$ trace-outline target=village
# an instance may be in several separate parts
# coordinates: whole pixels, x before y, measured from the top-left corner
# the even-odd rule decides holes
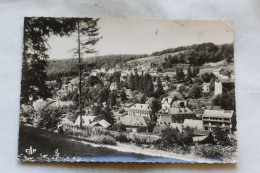
[[[48,18],[26,19],[31,22],[46,22],[47,29],[52,35],[52,39],[62,39],[53,36],[58,35],[67,37],[71,42],[72,54],[65,54],[67,58],[63,59],[60,53],[54,55],[45,48],[40,49],[41,54],[36,52],[33,58],[28,50],[23,60],[23,70],[20,103],[19,156],[21,160],[27,159],[38,160],[54,158],[61,159],[79,157],[79,159],[92,156],[119,156],[146,158],[158,157],[194,161],[204,161],[208,159],[212,161],[229,162],[234,162],[237,157],[237,141],[235,87],[234,56],[233,43],[229,41],[219,44],[209,41],[183,46],[173,46],[174,41],[163,48],[152,49],[148,45],[149,51],[141,52],[141,48],[137,47],[126,54],[114,50],[119,44],[107,40],[107,46],[112,43],[113,51],[109,53],[98,54],[95,50],[95,44],[102,41],[102,34],[99,35],[98,19],[65,19],[51,19],[58,27],[50,25]],[[32,157],[23,154],[28,145],[36,145],[41,152]],[[46,40],[41,37],[28,37],[27,43],[33,51],[35,48],[30,39],[36,39],[35,42],[44,42],[44,48]],[[147,39],[153,37],[157,37],[158,31],[153,35],[147,35]],[[38,56],[45,56],[44,60],[37,59]],[[143,35],[148,33],[142,27]],[[29,25],[30,30],[34,31],[33,26]],[[44,153],[48,153],[48,157],[43,157]],[[52,47],[61,46],[53,43]],[[40,23],[38,31],[42,31]],[[175,26],[176,23],[169,24]],[[142,46],[147,46],[144,42]]]
[[[151,134],[155,140],[159,139],[165,128],[170,127],[179,131],[185,133],[185,129],[190,128],[194,129],[192,136],[193,143],[197,143],[206,139],[211,132],[218,128],[226,132],[227,136],[230,140],[236,140],[235,129],[235,110],[229,109],[225,110],[218,103],[214,103],[214,99],[222,95],[223,92],[234,90],[234,72],[230,71],[226,71],[220,68],[211,68],[212,72],[208,73],[200,74],[196,66],[193,70],[189,67],[184,70],[181,68],[182,73],[164,72],[152,63],[149,68],[140,65],[135,68],[122,68],[118,66],[114,68],[108,68],[94,69],[89,72],[84,72],[82,81],[84,100],[84,112],[81,116],[77,112],[77,116],[73,115],[74,120],[66,118],[72,113],[64,114],[63,122],[72,124],[79,127],[81,119],[83,128],[92,127],[97,127],[107,130],[114,129],[112,127],[118,124],[124,126],[125,130],[128,134],[139,134],[150,139]],[[61,86],[55,81],[48,81],[50,87],[59,86],[52,91],[56,91],[54,99],[58,105],[74,104],[78,97],[79,78],[65,77],[61,79]],[[101,110],[108,108],[112,116],[103,115]],[[71,98],[66,98],[69,94]],[[63,127],[61,122],[60,127]],[[70,101],[74,99],[74,102]]]

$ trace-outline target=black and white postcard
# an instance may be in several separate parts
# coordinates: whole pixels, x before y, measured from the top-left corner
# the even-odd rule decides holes
[[[233,23],[228,21],[171,20],[155,19],[70,18],[27,17],[24,20],[24,36],[20,104],[19,139],[18,157],[20,161],[59,162],[163,162],[204,163],[236,163],[238,158],[236,118]]]

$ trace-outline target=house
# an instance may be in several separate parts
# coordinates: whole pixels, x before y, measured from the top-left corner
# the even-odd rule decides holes
[[[196,128],[198,130],[204,130],[203,121],[201,120],[185,119],[183,123],[183,127],[187,127]]]
[[[158,123],[160,124],[164,124],[179,123],[183,123],[185,119],[196,119],[196,116],[189,108],[185,107],[173,107],[169,109],[168,114],[160,114],[160,115],[158,119]]]
[[[170,123],[170,127],[175,128],[173,129],[178,129],[181,133],[183,129],[183,124],[177,123]]]
[[[111,127],[111,124],[105,120],[104,119],[98,122],[94,122],[89,125],[90,128],[96,127],[105,128],[105,129],[109,127],[110,125]]]
[[[96,116],[89,116],[86,115],[82,116],[82,121],[83,119],[82,124],[84,126],[88,126],[93,122],[94,118],[98,117]],[[76,125],[80,126],[80,116],[78,116],[75,122],[75,126]]]
[[[225,80],[221,79],[223,80],[216,80],[214,84],[215,86],[214,96],[215,95],[222,94],[223,92],[224,87],[225,89],[230,91],[230,90],[234,89],[234,85],[235,81],[232,79]]]
[[[116,82],[114,82],[110,84],[110,90],[113,91],[118,89],[118,86]]]
[[[174,100],[174,98],[172,97],[167,97],[163,98],[161,102],[162,106],[161,110],[166,113],[168,113],[168,110],[172,107]]]
[[[209,88],[211,83],[205,83],[205,81],[202,85],[202,92],[206,93],[210,92],[210,89]]]
[[[172,107],[178,108],[181,107],[188,107],[188,101],[186,100],[177,100],[173,102]]]
[[[150,118],[151,113],[152,115],[152,110],[150,105],[148,104],[134,104],[133,106],[129,108],[128,113],[128,115],[137,115]]]
[[[138,127],[139,128],[142,127],[142,128],[146,128],[146,132],[147,130],[149,119],[146,117],[145,117],[138,115],[127,115],[123,117],[120,120],[121,123],[125,125],[127,130],[131,130],[130,129],[134,132],[136,132]]]
[[[230,133],[231,133],[232,125],[232,118],[234,115],[234,111],[232,110],[205,110],[202,119],[204,128],[207,130],[211,131],[218,127]]]
[[[65,92],[71,92],[75,91],[78,87],[75,85],[71,83],[67,83],[69,84],[63,84],[61,88],[62,91]]]

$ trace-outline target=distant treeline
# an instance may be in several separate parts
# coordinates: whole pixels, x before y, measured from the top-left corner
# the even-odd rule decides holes
[[[103,67],[108,69],[116,66],[117,65],[123,65],[125,62],[137,59],[143,58],[149,56],[145,54],[138,55],[124,54],[120,55],[113,55],[97,56],[93,57],[85,58],[82,59],[82,65],[83,71],[90,71],[93,69],[99,69]],[[72,76],[77,75],[79,70],[78,67],[78,59],[76,58],[72,58],[74,59],[70,59],[50,60],[47,69],[47,73],[49,80],[53,80],[57,78],[57,77],[66,76]]]
[[[218,62],[225,59],[229,62],[233,61],[233,44],[216,45],[212,43],[205,43],[201,44],[196,44],[189,46],[183,46],[175,48],[168,49],[152,53],[151,55],[144,54],[138,55],[133,54],[133,55],[129,54],[123,55],[114,55],[98,56],[86,58],[82,58],[82,65],[83,71],[90,71],[95,68],[99,68],[103,67],[108,69],[116,66],[121,67],[125,65],[125,62],[151,56],[165,56],[165,54],[178,53],[174,55],[167,55],[164,59],[162,66],[164,68],[170,68],[174,66],[179,63],[187,63],[196,66],[200,66],[208,62]],[[49,80],[53,80],[58,77],[65,76],[73,76],[78,74],[78,58],[72,59],[50,60],[48,65],[47,72]]]
[[[214,62],[218,62],[224,60],[228,62],[232,62],[234,57],[234,55],[233,44],[228,44],[216,45],[212,43],[205,43],[201,44],[197,44],[190,46],[164,50],[164,51],[154,53],[152,54],[160,55],[168,53],[174,53],[180,51],[180,53],[173,55],[169,55],[164,59],[164,63],[162,64],[163,68],[170,68],[175,66],[176,64],[181,63],[187,63],[191,65],[197,66],[201,66],[205,63]]]

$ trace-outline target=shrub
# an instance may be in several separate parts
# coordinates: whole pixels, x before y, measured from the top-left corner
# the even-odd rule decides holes
[[[145,127],[138,127],[137,130],[138,133],[143,132],[147,132],[147,128]]]
[[[87,137],[91,136],[91,130],[90,128],[86,128],[80,129],[79,127],[70,125],[71,124],[63,124],[61,128],[63,129],[63,133],[66,135],[70,135],[78,137]]]
[[[120,123],[114,123],[109,129],[113,131],[124,132],[126,131],[126,126],[124,124]]]
[[[92,139],[93,141],[99,144],[115,145],[116,145],[116,140],[111,136],[105,135],[101,134],[103,135],[93,136]]]
[[[123,142],[128,142],[131,140],[127,138],[127,135],[121,133],[117,135],[114,134],[113,136],[116,141]]]

